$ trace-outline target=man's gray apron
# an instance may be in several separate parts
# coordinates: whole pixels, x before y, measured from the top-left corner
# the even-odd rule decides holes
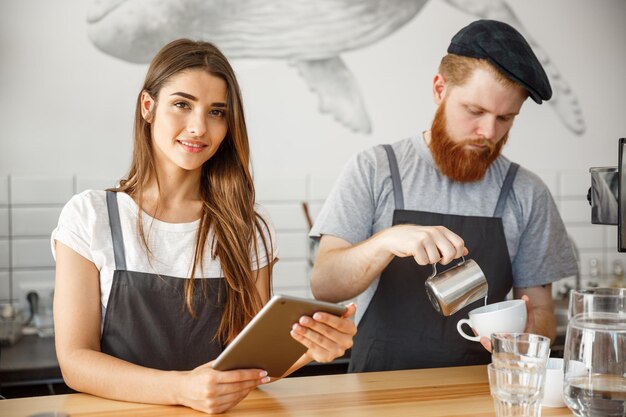
[[[194,297],[193,304],[197,315],[194,319],[187,309],[185,302],[185,285],[187,279],[126,270],[125,252],[116,193],[107,191],[107,204],[113,243],[116,268],[108,301],[101,339],[101,350],[105,353],[138,365],[164,370],[189,370],[215,359],[223,349],[215,337],[221,317],[224,297],[224,282],[223,278],[195,279]],[[206,291],[201,290],[202,280],[206,286]]]
[[[480,364],[490,363],[490,355],[480,343],[468,341],[459,335],[456,328],[457,321],[468,316],[469,311],[484,304],[484,300],[478,300],[449,317],[443,316],[434,309],[426,294],[424,282],[432,274],[432,266],[419,266],[412,257],[395,257],[382,272],[376,292],[359,324],[351,354],[349,372],[426,368]],[[501,219],[506,201],[519,166],[512,163],[505,178],[493,217],[466,216],[407,210],[404,209],[402,185],[395,155],[390,145],[384,145],[389,160],[395,203],[392,225],[411,224],[428,226],[443,225],[463,238],[469,253],[468,257],[475,260],[484,272],[488,282],[488,303],[504,300],[512,285],[512,269]],[[438,272],[457,264],[456,259],[446,267],[438,266]]]

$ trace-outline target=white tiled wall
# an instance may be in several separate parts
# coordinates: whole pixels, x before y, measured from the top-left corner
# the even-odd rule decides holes
[[[562,197],[559,206],[563,220],[567,224],[586,224],[590,223],[590,207],[586,199],[580,198]]]
[[[0,205],[4,206],[8,205],[8,200],[9,196],[8,187],[9,184],[8,179],[6,176],[0,176]]]
[[[266,203],[262,203],[263,207],[267,210],[277,231],[288,231],[293,232],[305,230],[307,226],[301,205],[299,202],[287,202],[283,203],[275,202],[270,202]]]
[[[50,233],[56,225],[63,205],[76,193],[87,188],[106,188],[116,183],[111,180],[73,176],[57,177],[0,176],[0,303],[12,301],[25,307],[25,295],[28,290],[52,289],[54,284],[54,262],[50,248]]]
[[[16,207],[12,209],[12,234],[15,236],[41,236],[43,231],[46,236],[56,226],[61,211],[61,207]]]
[[[3,207],[0,206],[0,238],[8,237],[9,233],[9,224],[8,217],[9,215],[7,206]]]
[[[10,282],[8,269],[6,269],[2,267],[0,267],[0,294],[2,294],[5,299],[5,303],[8,298],[9,298],[8,295],[10,291]],[[4,295],[7,294],[7,296]]]
[[[559,181],[559,197],[566,198],[572,197],[577,198],[586,198],[587,191],[590,186],[591,179],[588,171],[573,172],[563,172],[558,175]]]
[[[30,204],[34,205],[49,204],[64,204],[74,193],[74,177],[68,177],[55,178],[43,177],[36,178],[30,177],[12,177],[10,180],[10,199],[12,205],[25,205]]]
[[[9,265],[10,267],[9,256],[9,240],[7,239],[2,239],[4,240],[0,240],[0,270],[5,270],[8,274]]]
[[[0,176],[0,302],[6,302],[11,298],[23,305],[26,289],[39,286],[48,287],[54,284],[54,263],[50,251],[49,236],[66,201],[74,194],[88,188],[103,189],[115,184],[115,180],[100,178],[65,177],[57,178],[14,177]],[[333,185],[334,178],[283,178],[256,182],[257,199],[268,211],[274,224],[281,257],[274,271],[274,292],[311,297],[308,282],[313,251],[307,236],[308,230],[302,203],[307,201],[312,219],[316,217]],[[604,285],[608,283],[614,260],[626,264],[626,255],[616,252],[617,240],[616,226],[591,225],[590,220],[590,208],[586,196],[590,183],[589,172],[538,172],[551,191],[571,237],[578,247],[583,285],[593,284]],[[597,277],[590,277],[590,263],[593,258],[599,262],[601,275]],[[573,285],[574,278],[563,281],[555,286],[554,293],[566,290],[565,285]]]

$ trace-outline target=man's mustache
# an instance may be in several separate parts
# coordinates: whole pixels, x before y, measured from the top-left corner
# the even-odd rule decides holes
[[[467,145],[473,145],[478,146],[485,147],[488,152],[490,153],[494,152],[497,144],[492,141],[482,138],[477,139],[467,139],[457,143],[455,147],[464,147]]]

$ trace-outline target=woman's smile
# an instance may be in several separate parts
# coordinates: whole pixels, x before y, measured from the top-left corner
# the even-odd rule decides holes
[[[177,140],[178,144],[187,152],[194,153],[199,153],[203,151],[208,145],[200,141],[190,140],[179,140],[181,139]]]

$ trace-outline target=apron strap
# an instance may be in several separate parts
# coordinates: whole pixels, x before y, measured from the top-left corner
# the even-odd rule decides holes
[[[404,205],[402,184],[397,161],[395,154],[392,147],[388,144],[384,144],[383,147],[387,154],[389,162],[391,174],[393,193],[394,191],[395,210],[404,210]]]
[[[404,208],[403,192],[399,169],[396,157],[392,147],[388,144],[384,144],[383,147],[387,154],[390,168],[395,205],[396,210],[403,210]],[[510,192],[519,167],[518,163],[511,163],[504,180],[496,207],[494,213],[494,217],[501,218],[503,214],[506,201]]]
[[[112,191],[106,191],[106,196],[109,219],[112,237],[115,262],[116,266],[116,270],[126,270],[125,251],[122,232],[117,199],[117,193]]]
[[[503,183],[497,204],[494,213],[493,217],[498,218],[502,218],[505,206],[505,204],[511,189],[512,189],[512,185],[518,170],[519,165],[515,163],[511,163],[508,170]]]

